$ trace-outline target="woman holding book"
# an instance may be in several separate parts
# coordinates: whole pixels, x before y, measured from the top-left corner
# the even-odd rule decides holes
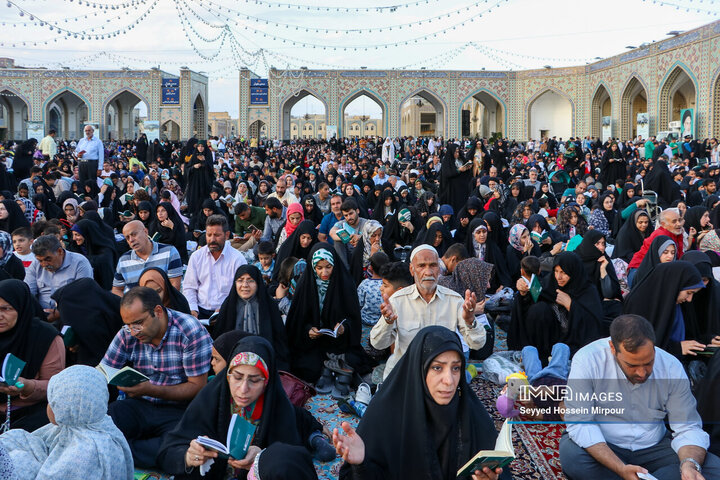
[[[430,326],[419,331],[402,357],[368,407],[356,431],[346,421],[342,425],[342,431],[334,430],[333,439],[337,452],[346,460],[340,471],[340,480],[411,479],[428,478],[448,480],[456,480],[458,471],[481,450],[494,450],[497,435],[493,422],[481,402],[469,387],[465,377],[465,362],[460,342],[456,334],[444,327]],[[459,477],[464,480],[511,479],[508,468],[492,471],[486,467],[469,477]]]
[[[277,370],[275,355],[269,342],[261,337],[250,336],[242,339],[236,344],[227,367],[204,387],[190,404],[177,427],[166,435],[158,456],[158,462],[164,472],[175,475],[176,480],[201,478],[208,480],[245,477],[255,458],[262,450],[277,442],[306,447],[309,451],[319,447],[334,453],[321,434],[322,426],[306,410],[292,405],[284,392]],[[197,441],[197,436],[204,436],[225,443],[233,414],[255,426],[254,437],[244,459],[220,458],[217,452],[202,447]],[[199,470],[202,464],[210,470],[202,478]],[[237,477],[228,477],[228,473]]]
[[[0,421],[6,421],[7,396],[11,396],[11,428],[19,428],[32,431],[48,423],[46,410],[48,382],[52,376],[60,372],[65,366],[65,347],[62,339],[54,327],[40,318],[42,310],[25,283],[14,279],[0,281],[0,363],[10,354],[27,363],[14,386],[0,386]]]

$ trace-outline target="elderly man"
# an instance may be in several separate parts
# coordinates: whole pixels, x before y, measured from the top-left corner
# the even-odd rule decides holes
[[[720,478],[720,459],[707,451],[710,442],[696,408],[696,402],[682,364],[674,356],[655,346],[655,332],[649,321],[637,315],[621,315],[610,325],[610,338],[599,339],[579,350],[573,358],[565,397],[567,432],[561,439],[559,451],[564,473],[571,479],[596,480],[635,479],[648,472],[659,480],[671,479],[698,480]],[[666,420],[672,432],[667,431]]]
[[[438,253],[434,248],[424,244],[415,248],[411,254],[410,267],[415,283],[396,292],[381,307],[382,316],[370,332],[370,343],[375,349],[382,350],[394,344],[394,351],[388,360],[384,373],[384,380],[404,354],[417,332],[426,326],[435,325],[444,326],[453,331],[458,331],[471,349],[480,349],[486,342],[486,333],[482,323],[476,320],[476,315],[482,315],[484,311],[484,299],[478,304],[475,294],[467,290],[464,298],[452,290],[437,284],[440,272]]]
[[[133,220],[125,225],[122,232],[131,250],[123,254],[119,259],[113,283],[112,293],[122,297],[124,290],[136,287],[143,271],[148,268],[155,267],[162,269],[167,273],[171,283],[176,289],[180,290],[183,271],[183,264],[177,249],[171,245],[159,244],[149,238],[147,228],[138,220]]]
[[[645,239],[640,250],[634,254],[629,264],[628,279],[632,282],[635,270],[639,267],[648,251],[650,246],[655,238],[661,235],[668,236],[675,242],[676,248],[676,258],[682,257],[684,249],[684,220],[677,208],[669,208],[661,212],[659,217],[661,226],[655,230],[649,237]]]
[[[84,185],[85,181],[90,180],[97,180],[98,165],[104,163],[104,147],[102,141],[98,138],[94,136],[94,128],[90,125],[86,125],[84,128],[85,137],[80,140],[75,148],[75,152],[79,160],[79,168],[80,184]]]
[[[236,270],[247,263],[244,256],[229,244],[230,232],[227,216],[220,214],[209,216],[206,222],[206,245],[195,251],[190,258],[183,284],[183,294],[187,299],[193,316],[200,319],[206,319],[212,316],[220,307],[234,285],[233,281]]]
[[[93,270],[87,258],[80,254],[66,251],[59,240],[55,235],[42,235],[32,243],[32,252],[36,257],[26,270],[25,283],[29,286],[31,293],[37,297],[41,305],[47,312],[49,322],[59,318],[55,307],[55,302],[50,297],[56,290],[80,278],[93,278]]]
[[[297,197],[291,192],[287,188],[287,181],[282,177],[278,179],[275,187],[275,191],[268,196],[268,198],[276,198],[286,207],[293,203],[297,203],[298,201]]]

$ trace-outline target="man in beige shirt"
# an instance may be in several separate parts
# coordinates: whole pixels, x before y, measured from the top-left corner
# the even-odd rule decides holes
[[[56,130],[51,129],[48,135],[42,139],[38,147],[41,151],[46,160],[52,160],[57,152],[57,145],[55,140],[56,134]]]
[[[297,203],[298,201],[294,194],[287,189],[287,183],[285,178],[281,177],[277,181],[274,192],[269,195],[268,198],[274,197],[279,199],[284,206],[287,207],[293,203]]]
[[[457,293],[437,283],[440,271],[438,254],[434,248],[428,245],[420,245],[412,251],[410,265],[410,271],[414,278],[415,283],[394,293],[387,302],[381,305],[382,316],[370,332],[370,343],[375,349],[382,350],[394,344],[395,348],[386,365],[383,380],[387,377],[407,349],[414,337],[422,328],[433,325],[444,326],[453,331],[458,331],[471,349],[480,349],[486,342],[486,333],[484,327],[476,320],[475,315],[484,313],[484,298],[479,304],[474,293],[466,290],[464,299]]]

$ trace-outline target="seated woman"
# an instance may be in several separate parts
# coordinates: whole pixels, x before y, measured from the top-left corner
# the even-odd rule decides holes
[[[71,227],[72,235],[72,239],[69,250],[81,254],[87,258],[93,269],[93,276],[96,282],[104,289],[110,291],[112,287],[116,264],[118,259],[116,251],[112,246],[112,244],[108,245],[105,237],[98,224],[88,219],[82,219]]]
[[[645,256],[637,269],[630,269],[628,276],[628,282],[631,288],[634,284],[639,284],[642,280],[648,276],[657,265],[674,261],[676,258],[677,247],[673,240],[669,237],[664,235],[658,235],[652,242]]]
[[[510,276],[511,284],[506,286],[510,286],[520,278],[520,263],[523,258],[530,255],[540,257],[541,253],[540,247],[531,237],[528,228],[521,224],[515,224],[510,230],[508,239],[509,243],[507,248],[505,257],[508,270]]]
[[[107,382],[102,373],[92,367],[76,365],[68,368],[50,379],[47,391],[48,402],[47,413],[51,423],[31,433],[20,431],[10,431],[0,435],[0,445],[7,450],[13,462],[16,476],[20,479],[82,478],[96,480],[132,479],[134,475],[133,460],[127,441],[107,414],[108,394]]]
[[[236,270],[234,278],[234,286],[221,306],[212,333],[213,338],[217,338],[224,333],[235,330],[240,330],[253,335],[261,336],[270,342],[276,354],[278,369],[283,370],[288,370],[288,350],[287,337],[280,312],[275,301],[268,292],[259,270],[253,265],[243,265]]]
[[[68,363],[72,360],[77,364],[95,366],[99,364],[112,340],[123,325],[122,319],[120,315],[120,297],[100,287],[92,278],[81,278],[70,283],[55,291],[52,295],[52,299],[56,302],[60,317],[60,325],[72,327],[77,343],[73,345],[68,345],[70,351]]]
[[[581,213],[579,207],[576,205],[569,205],[561,210],[558,215],[558,222],[555,231],[569,238],[571,238],[577,234],[582,236],[588,231],[588,225],[586,219]]]
[[[226,368],[228,364],[232,359],[232,352],[236,344],[242,339],[252,335],[241,330],[232,330],[219,336],[213,341],[211,365],[214,375],[217,375]]]
[[[274,352],[269,342],[261,337],[251,336],[242,339],[235,345],[226,369],[222,371],[202,389],[190,404],[176,428],[166,435],[157,460],[163,471],[175,475],[175,479],[201,478],[209,480],[231,478],[245,478],[257,454],[274,443],[279,442],[305,447],[309,450],[321,448],[326,451],[329,447],[321,434],[322,426],[306,410],[292,405],[284,392],[277,371]],[[245,459],[220,459],[216,452],[205,449],[195,440],[198,436],[207,436],[225,443],[228,428],[233,413],[256,425],[256,431]],[[198,468],[210,460],[214,460],[205,476],[201,476]]]
[[[504,252],[500,250],[497,244],[490,239],[489,227],[486,221],[480,218],[476,218],[470,223],[465,241],[466,248],[471,257],[479,259],[491,264],[495,267],[490,282],[489,290],[493,293],[506,286],[512,286],[511,281],[511,277],[507,267]]]
[[[596,289],[602,301],[603,313],[603,336],[609,335],[609,326],[616,317],[622,314],[622,304],[623,298],[620,284],[612,262],[605,252],[607,244],[605,236],[597,230],[589,230],[574,252],[582,259],[589,280]]]
[[[348,272],[332,247],[326,243],[319,243],[313,249],[310,256],[311,260],[298,285],[286,321],[286,328],[290,353],[291,372],[307,381],[314,382],[320,377],[325,361],[329,354],[340,356],[338,361],[349,376],[354,368],[361,375],[369,372],[367,365],[367,358],[360,343],[361,331],[361,317],[356,288]],[[339,328],[337,338],[322,334],[318,330]]]
[[[700,243],[705,235],[714,229],[713,225],[710,221],[710,214],[708,208],[704,206],[695,206],[688,209],[684,216],[685,222],[684,227],[689,237],[688,239],[690,243],[686,251],[698,249]]]
[[[383,479],[414,479],[425,478],[448,480],[456,479],[458,470],[480,450],[493,450],[497,435],[493,421],[478,398],[470,388],[465,377],[465,362],[457,333],[440,326],[428,326],[419,331],[400,360],[369,405],[356,431],[345,421],[342,425],[342,433],[335,429],[333,439],[336,449],[345,461],[340,471],[340,480]],[[494,473],[486,467],[482,472],[476,471],[472,480],[511,478],[510,469],[497,469]]]
[[[0,230],[0,280],[11,279],[24,280],[25,276],[25,269],[22,260],[13,254],[13,244],[11,234]]]
[[[547,252],[551,250],[555,244],[566,241],[570,238],[564,235],[563,235],[550,227],[545,217],[538,214],[533,214],[528,220],[525,225],[531,233],[545,238],[541,241],[538,242],[542,252]]]
[[[286,210],[286,220],[285,224],[281,229],[278,241],[277,251],[279,252],[279,249],[282,245],[294,232],[299,225],[304,219],[304,211],[302,205],[299,203],[291,203]]]
[[[0,281],[0,358],[4,359],[9,352],[26,363],[16,386],[0,387],[0,420],[6,421],[7,396],[11,396],[11,428],[17,428],[33,431],[49,422],[46,411],[48,380],[65,368],[65,347],[62,338],[53,326],[41,319],[42,309],[24,282],[13,279]]]
[[[615,247],[613,251],[613,259],[622,259],[625,263],[629,263],[636,252],[641,249],[644,241],[654,230],[650,217],[647,211],[643,210],[636,210],[628,220],[623,225],[618,232],[615,241]]]
[[[682,305],[683,315],[685,320],[686,336],[694,339],[703,344],[715,347],[720,345],[720,283],[714,278],[710,259],[706,253],[694,250],[684,254],[682,260],[692,263],[701,274],[705,287],[695,294],[692,302],[687,302]]]
[[[537,302],[533,301],[528,285],[524,279],[518,279],[516,286],[518,293],[512,309],[510,328],[508,332],[508,347],[513,350],[520,350],[526,346],[531,345],[537,348],[541,361],[545,364],[554,344],[561,343],[568,345],[573,353],[582,347],[602,336],[602,310],[601,300],[597,290],[589,281],[580,257],[573,252],[563,252],[554,257],[553,273],[543,279],[543,287]]]
[[[588,223],[595,230],[599,231],[608,238],[613,239],[616,233],[613,229],[617,212],[614,206],[614,196],[610,193],[605,193],[599,197],[595,204],[593,205]]]
[[[383,231],[383,240],[388,243],[394,248],[400,247],[408,245],[413,245],[421,229],[422,223],[421,218],[413,205],[408,207],[399,209],[387,222]],[[409,221],[405,215],[404,217],[400,212],[406,209],[409,213]]]
[[[423,244],[427,244],[433,246],[441,257],[452,243],[452,238],[449,232],[443,223],[442,218],[434,214],[427,220],[427,221],[424,229],[420,231],[414,243],[413,247]]]
[[[137,207],[137,219],[140,220],[148,231],[149,232],[155,228],[155,224],[156,220],[155,216],[155,212],[151,202],[149,201],[141,201]]]
[[[290,257],[294,257],[298,259],[307,259],[313,245],[317,243],[318,232],[314,224],[309,220],[303,220],[283,244],[279,247],[276,257],[270,283],[272,285],[277,285],[280,266],[285,259]]]
[[[185,226],[180,217],[170,202],[160,202],[156,208],[156,219],[153,230],[149,231],[150,236],[157,242],[175,246],[184,264],[187,264],[188,260]]]
[[[206,229],[206,222],[208,218],[214,214],[223,214],[222,210],[216,205],[214,201],[208,198],[201,203],[201,209],[197,214],[193,216],[190,222],[190,228],[191,238],[196,241],[197,241],[199,246],[204,246],[206,243],[206,237],[204,233]]]
[[[376,220],[371,219],[366,221],[361,230],[361,238],[354,250],[350,263],[350,268],[351,274],[357,286],[366,278],[368,278],[368,268],[370,264],[370,257],[377,252],[384,252],[389,258],[394,259],[394,249],[392,245],[386,241],[383,235],[384,227]]]
[[[151,267],[145,269],[140,276],[138,281],[138,285],[150,288],[156,291],[162,300],[164,307],[187,314],[191,312],[188,301],[181,292],[176,289],[170,282],[169,278],[165,270],[157,267]]]
[[[688,338],[688,333],[682,307],[683,303],[693,301],[693,295],[705,287],[701,274],[692,263],[680,260],[661,264],[655,267],[650,274],[641,281],[634,284],[630,293],[625,300],[624,313],[637,314],[649,320],[654,327],[657,339],[655,345],[679,358],[689,355],[694,358],[695,352],[705,350],[705,345],[698,342],[698,338]]]

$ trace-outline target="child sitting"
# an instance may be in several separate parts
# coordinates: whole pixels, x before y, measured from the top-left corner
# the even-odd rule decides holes
[[[361,317],[363,325],[373,326],[376,324],[381,315],[380,306],[383,300],[380,290],[380,285],[382,281],[381,277],[379,273],[384,265],[389,264],[389,258],[384,252],[377,252],[370,257],[370,263],[368,269],[370,277],[363,280],[357,288],[357,292],[361,310]]]
[[[15,255],[21,260],[25,268],[29,267],[35,257],[31,250],[31,246],[33,241],[33,237],[30,228],[26,227],[20,227],[13,231],[11,235]]]
[[[275,258],[275,252],[273,243],[269,241],[262,241],[258,243],[256,255],[257,255],[258,261],[252,264],[260,270],[262,277],[266,285],[268,285],[271,278],[275,263],[274,256]]]

